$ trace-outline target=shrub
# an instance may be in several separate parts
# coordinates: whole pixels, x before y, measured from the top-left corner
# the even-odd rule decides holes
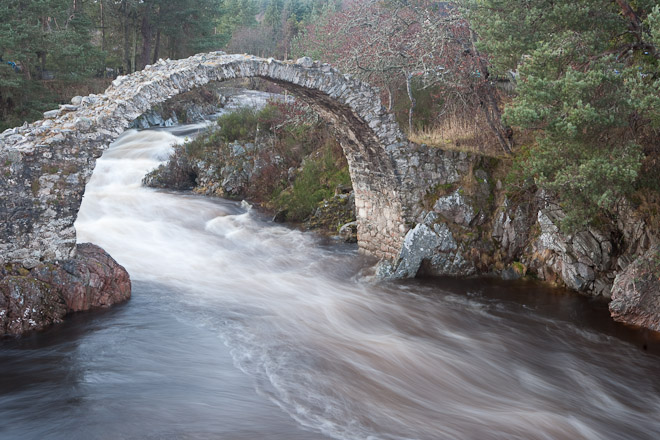
[[[305,161],[300,172],[296,177],[291,188],[275,194],[274,204],[281,210],[287,210],[287,221],[303,221],[313,214],[320,202],[333,196],[336,187],[340,185],[350,186],[350,178],[347,165],[341,163],[343,158],[337,158],[332,149],[325,145],[321,156]]]

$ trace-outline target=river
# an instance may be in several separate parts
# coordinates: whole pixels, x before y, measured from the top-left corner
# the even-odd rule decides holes
[[[71,315],[65,323],[20,339],[0,341],[0,439],[229,439],[233,440],[396,439],[660,439],[660,359],[657,336],[610,323],[604,303],[529,283],[506,283],[490,279],[460,280],[442,279],[380,284],[368,280],[366,263],[357,255],[356,248],[275,224],[244,203],[150,189],[139,184],[144,174],[167,158],[173,142],[180,142],[200,126],[186,126],[169,129],[126,132],[98,161],[76,225],[80,240],[98,243],[130,271],[134,295],[129,302],[109,309]]]

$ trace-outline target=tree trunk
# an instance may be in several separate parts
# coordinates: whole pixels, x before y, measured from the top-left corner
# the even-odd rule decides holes
[[[45,78],[44,77],[44,74],[46,70],[46,52],[44,51],[38,54],[40,61],[41,75],[41,79]]]
[[[40,72],[38,72],[37,78],[44,80],[44,73],[46,69],[46,58],[47,54],[46,50],[41,50],[36,52],[37,57],[39,61],[39,66]],[[39,19],[41,24],[42,32],[48,33],[48,28],[47,17],[42,17]]]
[[[507,155],[512,155],[512,139],[507,135],[502,123],[501,116],[501,112],[496,98],[494,85],[488,79],[489,75],[488,71],[488,67],[485,61],[480,55],[476,47],[476,37],[472,29],[470,29],[470,40],[473,56],[477,59],[479,67],[483,75],[484,83],[481,87],[477,87],[477,93],[480,98],[481,106],[489,126],[497,138],[502,148]]]
[[[152,64],[155,64],[159,59],[159,51],[160,45],[161,33],[160,29],[158,29],[156,35],[156,39],[154,47],[154,52]]]
[[[31,64],[28,57],[26,57],[22,62],[23,66],[23,70],[25,77],[25,79],[29,81],[30,80],[32,79],[32,76],[30,72],[30,68]]]
[[[145,9],[141,24],[142,46],[142,50],[140,60],[140,64],[139,68],[142,69],[148,64],[151,56],[151,48],[153,29],[151,21],[151,3],[145,4]]]
[[[507,136],[503,126],[502,126],[499,108],[492,95],[488,94],[486,98],[486,103],[483,102],[481,107],[491,130],[496,136],[501,146],[507,155],[511,155],[512,153],[510,145],[512,140]]]
[[[413,131],[413,116],[414,110],[416,106],[416,101],[413,95],[412,90],[412,83],[411,85],[412,74],[406,72],[406,86],[407,92],[410,102],[408,117],[408,134],[411,135]]]
[[[627,1],[623,0],[615,0],[621,9],[623,15],[629,20],[634,31],[637,32],[640,30],[641,21],[638,16],[634,11]]]
[[[102,51],[106,51],[106,37],[105,24],[104,5],[104,1],[106,0],[101,0],[99,1],[100,9],[101,31],[101,47]]]
[[[161,31],[163,19],[163,6],[158,4],[158,10],[156,26],[156,40],[155,40],[153,56],[152,60],[152,64],[154,64],[158,61],[160,57],[161,35]]]
[[[133,25],[132,40],[131,54],[132,72],[138,71],[137,70],[137,55],[138,35],[138,31],[137,24],[136,22],[134,27]]]
[[[123,31],[123,45],[125,74],[131,73],[131,58],[130,54],[131,46],[131,39],[129,9],[128,5],[127,0],[123,0],[122,5]]]

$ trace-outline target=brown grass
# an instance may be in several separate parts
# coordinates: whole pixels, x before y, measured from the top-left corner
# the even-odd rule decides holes
[[[432,127],[415,131],[409,135],[409,139],[415,143],[428,145],[446,150],[469,152],[486,156],[500,158],[506,156],[496,137],[491,131],[483,115],[477,114],[471,118],[451,116],[444,119]]]

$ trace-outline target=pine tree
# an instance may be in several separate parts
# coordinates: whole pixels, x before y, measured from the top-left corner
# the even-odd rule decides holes
[[[660,77],[657,33],[660,11],[653,0],[636,1],[634,10],[626,1],[585,0],[580,2],[532,0],[474,0],[469,2],[471,20],[480,38],[480,47],[490,55],[494,70],[501,75],[511,72],[516,78],[516,96],[505,112],[505,118],[510,124],[534,134],[536,140],[518,157],[524,177],[556,195],[567,215],[563,226],[571,230],[582,228],[599,216],[607,216],[619,199],[630,194],[640,184],[639,175],[645,157],[657,150],[657,136],[647,130],[660,122]]]

